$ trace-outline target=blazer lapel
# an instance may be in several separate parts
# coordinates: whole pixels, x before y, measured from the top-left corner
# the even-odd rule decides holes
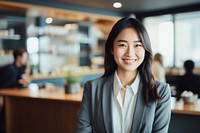
[[[142,122],[143,118],[146,108],[145,102],[143,97],[142,90],[142,83],[139,84],[138,94],[136,102],[135,111],[133,117],[132,127],[131,132],[134,133],[138,133],[141,127]]]
[[[104,79],[105,82],[102,89],[102,106],[103,116],[104,124],[106,132],[110,132],[111,133],[113,131],[112,118],[112,99],[113,85],[113,81],[114,79],[112,74],[111,76],[107,77],[105,81]]]

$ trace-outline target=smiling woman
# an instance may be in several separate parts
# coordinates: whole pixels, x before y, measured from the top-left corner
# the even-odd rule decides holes
[[[167,133],[171,115],[170,92],[169,84],[160,82],[155,80],[151,71],[152,53],[150,40],[147,31],[141,22],[133,18],[122,18],[114,25],[109,35],[105,45],[104,67],[105,71],[104,75],[100,78],[89,81],[85,84],[82,102],[78,115],[76,131],[77,133],[86,132],[128,132],[133,133],[137,132],[154,133],[154,132],[161,133]]]

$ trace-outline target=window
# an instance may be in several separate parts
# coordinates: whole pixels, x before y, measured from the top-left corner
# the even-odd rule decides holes
[[[164,15],[160,16],[148,17],[144,19],[144,25],[145,25],[150,36],[153,52],[155,53],[159,52],[159,53],[163,54],[164,60],[164,65],[167,67],[183,67],[183,62],[186,60],[190,59],[194,61],[195,62],[195,66],[200,67],[200,58],[198,54],[199,52],[200,54],[200,12],[198,11],[199,12],[178,13],[180,14],[170,15]]]
[[[188,13],[184,13],[175,15],[175,38],[176,36],[175,43],[175,51],[176,49],[175,55],[175,59],[176,61],[174,66],[181,67],[183,66],[183,62],[188,59],[192,59],[195,63],[195,66],[200,66],[200,55],[199,57],[200,49],[200,12],[192,12]]]
[[[144,22],[145,26],[146,27],[149,34],[151,40],[152,48],[154,54],[157,53],[161,53],[163,56],[164,61],[163,59],[164,66],[173,66],[174,58],[173,59],[174,51],[174,38],[173,40],[174,35],[173,28],[172,15],[162,15],[164,16],[151,17],[145,18]]]

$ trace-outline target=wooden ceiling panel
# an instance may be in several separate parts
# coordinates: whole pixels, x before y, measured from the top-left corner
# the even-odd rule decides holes
[[[1,9],[0,10],[1,11],[7,11],[20,13],[23,15],[28,15],[43,16],[50,17],[67,20],[72,21],[82,21],[89,20],[96,21],[99,19],[103,19],[113,21],[114,19],[114,21],[118,20],[118,17],[113,16],[109,16],[98,14],[89,13],[72,10],[55,8],[51,7],[37,5],[33,5],[24,3],[20,3],[7,1],[1,1],[0,3],[0,7],[6,7]]]
[[[10,5],[12,6],[1,4],[0,2],[0,12],[5,12],[18,14],[23,15],[25,15],[27,10],[26,8],[17,7]]]
[[[0,7],[4,7],[5,8],[0,8],[0,12],[6,12],[17,13],[25,16],[42,17],[51,17],[55,19],[56,20],[63,20],[75,22],[82,21],[91,21],[97,27],[106,35],[107,35],[114,23],[119,19],[118,17],[102,15],[98,14],[89,13],[71,10],[55,8],[51,7],[35,5],[28,4],[22,3],[11,2],[7,1],[8,2],[3,1],[5,2],[0,2]]]

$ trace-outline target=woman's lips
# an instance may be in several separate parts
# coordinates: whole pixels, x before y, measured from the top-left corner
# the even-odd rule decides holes
[[[123,60],[126,64],[130,64],[134,63],[137,59],[123,59]]]

